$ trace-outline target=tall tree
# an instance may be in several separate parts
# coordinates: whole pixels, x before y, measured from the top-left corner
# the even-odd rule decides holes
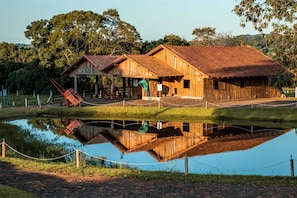
[[[258,0],[240,0],[240,3],[234,7],[233,11],[241,18],[241,26],[245,27],[246,23],[251,22],[257,30],[261,31],[269,26],[271,22],[278,23],[278,22],[293,23],[297,18],[296,14],[297,8],[297,4],[296,0]]]
[[[70,65],[82,55],[85,54],[112,54],[133,53],[137,51],[141,43],[141,39],[134,26],[121,20],[117,11],[113,9],[105,11],[102,15],[88,11],[74,11],[69,13],[56,15],[49,20],[40,20],[32,22],[27,28],[25,32],[25,36],[30,39],[33,46],[39,50],[41,63],[47,67],[65,67]]]
[[[104,12],[103,13],[103,19],[104,17],[103,24],[103,29],[102,34],[104,38],[104,48],[107,49],[107,53],[110,54],[123,54],[140,53],[140,49],[142,45],[140,34],[139,34],[134,26],[126,22],[121,20],[118,11],[115,9],[110,9]]]
[[[215,32],[216,28],[206,27],[202,28],[195,28],[192,33],[195,37],[191,42],[191,45],[204,46],[223,46],[230,45],[228,44],[231,38],[232,38],[231,35],[222,33],[218,34]]]
[[[6,81],[10,73],[14,71],[24,67],[24,65],[30,62],[31,62],[37,58],[37,53],[36,49],[35,49],[30,46],[23,45],[19,45],[8,43],[2,42],[4,43],[0,43],[0,86],[5,85],[6,85]]]
[[[239,4],[234,7],[233,11],[241,18],[240,24],[243,28],[247,23],[251,22],[256,30],[260,31],[260,32],[269,27],[273,27],[273,30],[268,38],[269,45],[274,47],[273,51],[274,51],[273,58],[275,59],[295,73],[297,73],[297,60],[296,35],[297,25],[295,22],[297,18],[297,1],[295,0],[253,0],[241,0]]]
[[[186,46],[188,46],[190,45],[188,41],[184,39],[179,36],[172,34],[168,35],[166,35],[161,39],[154,41],[145,41],[142,46],[141,51],[142,54],[144,54],[148,52],[153,49],[159,45],[163,44],[166,45]]]
[[[269,45],[274,46],[276,46],[274,48],[272,57],[286,66],[292,71],[297,72],[297,24],[295,24],[291,27],[289,27],[285,25],[279,26],[272,31],[268,37],[267,41],[268,41]]]

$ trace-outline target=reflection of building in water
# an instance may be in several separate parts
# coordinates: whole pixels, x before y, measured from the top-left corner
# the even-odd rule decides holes
[[[123,153],[142,151],[146,151],[158,161],[166,161],[187,156],[203,155],[222,152],[248,149],[263,143],[286,132],[279,130],[264,130],[258,127],[247,127],[233,126],[225,124],[219,125],[203,123],[162,122],[122,121],[83,121],[85,122],[73,131],[73,135],[84,144],[98,144],[108,142],[112,144]],[[73,120],[74,123],[83,123],[82,121]],[[75,125],[70,123],[70,126]]]

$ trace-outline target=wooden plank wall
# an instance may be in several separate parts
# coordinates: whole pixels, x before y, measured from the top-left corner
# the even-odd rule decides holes
[[[89,62],[86,59],[77,69],[73,70],[69,76],[72,77],[75,75],[98,75],[102,73],[100,71]]]
[[[203,97],[204,91],[203,87],[204,83],[203,79],[204,77],[202,73],[198,72],[196,68],[194,68],[186,62],[173,54],[169,51],[165,49],[153,55],[156,58],[164,62],[173,68],[180,72],[184,74],[183,78],[175,81],[175,84],[173,90],[175,90],[169,94],[177,96],[196,97]],[[190,80],[190,87],[188,88],[184,88],[184,80]]]
[[[280,96],[280,92],[277,90],[273,88],[268,86],[268,82],[267,78],[250,78],[246,79],[247,84],[243,87],[241,87],[241,79],[239,78],[231,78],[229,79],[223,80],[219,80],[219,89],[214,89],[214,80],[212,79],[205,79],[205,95],[204,99],[207,100],[241,100],[250,99],[263,98],[276,97]]]
[[[114,75],[118,75],[122,77],[131,78],[137,78],[142,79],[146,78],[153,79],[157,79],[157,77],[150,72],[150,71],[145,68],[140,66],[139,64],[134,61],[130,59],[128,59],[120,63],[118,67],[116,67],[110,71],[109,72],[109,73]]]
[[[110,132],[117,140],[129,150],[130,149],[132,149],[142,144],[147,143],[153,139],[157,137],[157,134],[151,133],[142,133],[134,131],[128,130],[114,130]]]

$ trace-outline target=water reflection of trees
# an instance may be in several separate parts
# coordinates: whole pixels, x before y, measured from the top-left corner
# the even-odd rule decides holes
[[[0,137],[4,138],[6,143],[11,146],[18,151],[24,154],[32,157],[43,158],[51,158],[58,157],[67,153],[63,146],[52,142],[49,142],[45,139],[40,137],[40,134],[34,134],[27,130],[11,124],[5,123],[0,123]],[[13,157],[22,157],[16,153],[9,149],[6,155]],[[64,161],[64,159],[59,159],[59,161]]]

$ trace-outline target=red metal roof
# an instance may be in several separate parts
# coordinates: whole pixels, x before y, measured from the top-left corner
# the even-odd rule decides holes
[[[251,47],[243,47],[239,46],[233,47],[209,46],[165,46],[161,45],[147,53],[147,55],[152,55],[156,53],[161,50],[166,49],[170,51],[182,59],[208,76],[213,78],[244,77],[269,76],[274,76],[279,69],[284,67],[270,58],[255,49]]]
[[[112,64],[114,60],[115,60],[120,56],[104,55],[84,55],[81,57],[69,67],[61,74],[70,74],[74,69],[78,68],[80,64],[84,62],[86,60],[88,61],[95,67],[100,71],[104,70],[107,67]]]

